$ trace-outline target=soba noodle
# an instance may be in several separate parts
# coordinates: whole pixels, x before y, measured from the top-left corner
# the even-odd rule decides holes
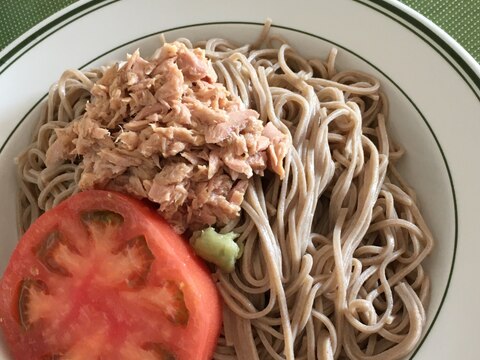
[[[214,274],[224,301],[224,325],[214,357],[219,360],[240,359],[366,359],[377,360],[402,358],[412,351],[420,339],[424,326],[430,283],[421,263],[434,246],[432,236],[418,208],[413,191],[400,176],[394,166],[404,152],[387,134],[388,103],[377,79],[360,71],[337,71],[335,64],[337,51],[332,49],[325,61],[304,58],[278,36],[268,35],[268,23],[258,43],[240,47],[226,40],[212,39],[192,45],[186,38],[178,40],[187,45],[204,48],[221,82],[248,107],[258,111],[263,122],[270,121],[283,132],[291,136],[293,144],[284,162],[286,174],[284,181],[273,175],[252,178],[243,203],[241,217],[220,230],[241,234],[238,241],[244,252],[234,272],[229,275],[218,271]],[[84,72],[68,70],[51,89],[31,144],[18,160],[18,173],[21,189],[18,201],[18,224],[21,233],[40,215],[77,191],[77,184],[82,171],[82,160],[46,170],[44,162],[46,150],[55,139],[54,128],[62,127],[83,114],[92,87],[102,74],[102,69]]]

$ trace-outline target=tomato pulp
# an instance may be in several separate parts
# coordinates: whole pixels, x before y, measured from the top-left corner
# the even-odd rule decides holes
[[[125,195],[108,191],[92,190],[75,195],[41,216],[28,230],[18,244],[0,283],[0,323],[14,359],[189,359],[211,359],[221,327],[221,301],[208,269],[194,253],[184,239],[177,235],[166,222],[144,204]]]

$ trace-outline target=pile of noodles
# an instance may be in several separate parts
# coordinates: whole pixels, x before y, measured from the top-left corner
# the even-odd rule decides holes
[[[402,358],[412,351],[420,339],[424,326],[430,283],[421,264],[433,247],[432,236],[419,211],[413,192],[394,168],[404,151],[389,138],[386,126],[388,119],[388,102],[380,87],[379,81],[370,75],[356,71],[338,71],[335,67],[336,49],[331,50],[325,61],[304,58],[280,38],[267,34],[268,23],[260,42],[240,47],[226,40],[212,39],[192,45],[188,39],[179,40],[187,45],[204,48],[221,82],[248,107],[255,109],[263,121],[270,121],[283,132],[291,135],[293,145],[284,162],[287,177],[282,181],[274,175],[252,178],[243,203],[241,217],[220,231],[241,233],[238,241],[243,248],[243,255],[232,274],[214,273],[224,302],[224,324],[214,359],[393,359]],[[92,86],[102,74],[102,69],[84,72],[68,70],[51,89],[31,145],[18,159],[18,175],[21,180],[18,210],[20,233],[44,211],[51,208],[77,191],[76,185],[82,171],[81,163],[66,163],[46,172],[44,163],[46,150],[55,138],[54,129],[65,125],[83,114]]]

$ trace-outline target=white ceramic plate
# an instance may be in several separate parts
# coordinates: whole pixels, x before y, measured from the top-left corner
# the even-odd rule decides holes
[[[271,17],[275,25],[272,31],[283,35],[305,56],[323,57],[332,46],[339,48],[338,67],[363,70],[374,74],[379,78],[391,102],[390,128],[393,136],[407,148],[407,155],[401,167],[403,173],[416,190],[423,210],[436,238],[436,247],[427,264],[432,280],[432,293],[425,336],[411,357],[418,359],[478,359],[478,334],[480,286],[478,275],[480,192],[478,188],[480,176],[480,100],[480,67],[459,45],[429,21],[398,2],[377,0],[301,0],[282,5],[277,1],[244,0],[240,1],[208,0],[193,2],[134,0],[99,0],[79,2],[41,23],[0,53],[0,176],[2,184],[0,188],[0,274],[4,269],[17,240],[15,221],[15,202],[16,182],[13,158],[28,142],[38,111],[38,105],[51,84],[68,68],[87,68],[123,58],[125,53],[140,47],[143,53],[149,53],[160,44],[158,34],[164,32],[169,40],[183,35],[194,40],[222,36],[242,43],[256,38],[264,19]],[[7,359],[6,350],[1,348],[0,358]]]

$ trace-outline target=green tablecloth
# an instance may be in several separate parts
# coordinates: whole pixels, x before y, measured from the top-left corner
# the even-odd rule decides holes
[[[424,15],[442,28],[461,44],[476,60],[480,62],[480,0],[401,0],[406,4]],[[20,35],[45,18],[66,6],[75,2],[75,0],[0,0],[0,50],[2,49]]]

